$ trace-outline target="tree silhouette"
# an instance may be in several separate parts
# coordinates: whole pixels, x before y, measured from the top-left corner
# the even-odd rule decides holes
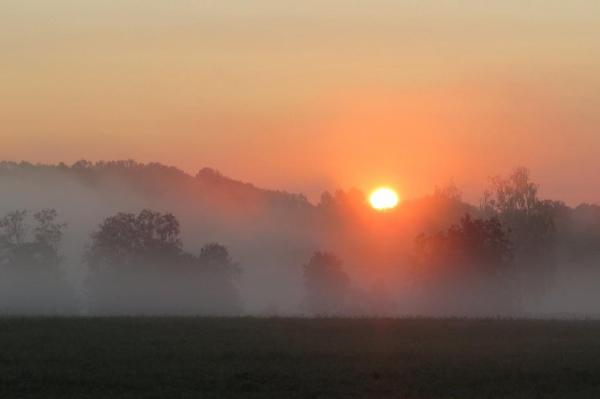
[[[23,243],[27,231],[27,227],[25,221],[28,212],[25,210],[19,210],[10,212],[0,220],[0,229],[2,229],[2,233],[0,236],[0,242],[5,250],[7,250]]]
[[[515,299],[512,295],[510,275],[513,256],[511,243],[499,220],[495,218],[485,220],[472,218],[467,214],[461,220],[459,224],[453,225],[446,231],[428,235],[421,234],[416,240],[416,248],[417,262],[421,278],[420,285],[427,287],[434,306],[443,309],[447,312],[473,312],[478,307],[485,307],[485,312],[513,310]]]
[[[143,210],[137,215],[130,213],[119,213],[106,219],[92,236],[92,243],[85,255],[86,261],[91,268],[106,267],[115,267],[140,266],[168,262],[177,263],[177,258],[182,252],[179,223],[172,214],[163,214],[149,210]]]
[[[204,309],[204,313],[226,314],[235,314],[240,312],[241,308],[241,302],[234,282],[241,272],[239,265],[233,261],[226,247],[217,243],[209,243],[202,247],[198,256],[190,258],[194,267],[190,277],[190,281],[196,279],[197,283],[193,290],[197,295],[200,302],[205,304]]]
[[[543,201],[538,198],[538,186],[530,181],[529,172],[525,167],[515,169],[507,178],[497,176],[491,179],[491,185],[484,193],[481,203],[481,208],[487,215],[497,217],[511,232],[516,249],[519,254],[535,254],[546,250],[551,243],[555,229],[552,208],[555,204],[550,201]]]
[[[153,314],[160,313],[196,314],[219,313],[233,313],[239,311],[239,300],[233,280],[234,275],[239,271],[237,264],[233,262],[224,246],[215,243],[204,246],[198,256],[185,252],[182,247],[179,222],[172,214],[143,210],[139,214],[119,213],[104,220],[93,234],[91,243],[84,257],[90,269],[88,283],[90,290],[90,303],[93,311],[103,313]]]
[[[317,251],[312,256],[308,263],[304,265],[304,275],[305,285],[307,292],[307,300],[309,308],[314,314],[324,315],[328,315],[345,312],[346,308],[350,285],[350,280],[342,268],[343,263],[335,254],[328,252],[321,252]]]
[[[441,232],[431,235],[420,235],[416,241],[418,257],[422,263],[435,264],[444,264],[460,271],[468,270],[477,273],[481,272],[488,273],[500,273],[512,261],[512,246],[499,220],[495,218],[485,220],[479,219],[474,219],[466,213],[458,225],[452,225],[447,232]]]
[[[232,260],[226,247],[217,243],[209,243],[202,247],[197,259],[202,266],[208,270],[220,270],[229,274],[236,274],[240,272],[239,265]]]
[[[561,213],[565,205],[556,201],[542,200],[538,199],[538,186],[530,180],[529,170],[522,167],[515,169],[507,178],[499,177],[492,178],[490,187],[485,191],[481,203],[481,210],[489,216],[497,217],[510,232],[514,246],[515,260],[518,265],[516,269],[522,284],[531,292],[540,295],[550,285],[556,266],[556,256],[554,252],[557,229],[556,222],[557,214]]]
[[[51,209],[44,209],[34,214],[34,218],[37,223],[36,227],[34,229],[34,233],[35,241],[51,249],[56,252],[63,235],[66,224],[64,223],[60,223],[54,222],[58,216],[57,210]]]
[[[28,222],[28,211],[24,210],[13,211],[4,216],[0,221],[0,272],[2,276],[0,280],[3,286],[0,290],[0,308],[6,312],[15,313],[50,313],[65,312],[70,313],[76,310],[76,303],[73,291],[66,281],[61,266],[63,259],[59,252],[59,246],[67,224],[56,222],[58,216],[56,211],[52,209],[45,209],[33,214],[34,225]]]

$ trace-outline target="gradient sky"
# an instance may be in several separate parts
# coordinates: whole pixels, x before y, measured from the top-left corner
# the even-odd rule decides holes
[[[228,175],[263,186],[304,192],[314,198],[324,189],[359,187],[367,190],[380,183],[394,185],[408,198],[430,192],[434,186],[453,180],[471,201],[477,199],[490,175],[504,173],[519,165],[529,166],[544,195],[570,202],[600,202],[600,2],[595,0],[546,1],[340,0],[317,1],[51,0],[0,0],[0,155],[1,159],[47,162],[133,158],[142,161],[159,161],[192,172],[209,165]]]

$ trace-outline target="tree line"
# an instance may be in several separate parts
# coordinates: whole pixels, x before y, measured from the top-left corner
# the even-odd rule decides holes
[[[462,210],[462,216],[447,227],[419,234],[415,237],[409,260],[395,266],[410,269],[411,283],[424,294],[413,302],[412,312],[443,315],[487,315],[494,314],[519,315],[523,311],[525,302],[536,303],[554,286],[557,269],[561,265],[574,275],[600,264],[600,206],[583,204],[574,209],[559,201],[539,199],[539,186],[532,182],[527,168],[518,168],[505,177],[494,177],[483,194],[479,206],[471,208],[462,201],[460,191],[453,185],[436,189],[430,200],[450,214],[457,209]],[[344,308],[349,313],[367,313],[378,310],[368,307],[373,298],[356,291],[344,269],[342,260],[332,252],[318,252],[305,266],[306,277],[321,273],[318,281],[307,285],[312,311],[321,314],[334,313]],[[348,193],[325,194],[319,206],[335,215],[354,213],[361,207],[362,193],[352,191]],[[382,296],[389,295],[389,291],[379,290]]]
[[[231,315],[243,313],[243,308],[237,284],[243,269],[232,257],[226,247],[217,243],[205,244],[197,254],[184,250],[179,222],[174,215],[146,209],[138,213],[118,213],[103,220],[91,235],[83,256],[87,272],[82,291],[76,292],[65,276],[60,245],[67,227],[52,208],[34,212],[19,210],[10,212],[0,219],[0,311],[11,313],[77,313],[84,307],[92,314],[208,314]],[[578,215],[593,212],[597,207],[587,206],[573,210],[561,202],[539,199],[537,185],[531,181],[527,169],[519,168],[508,176],[493,178],[478,207],[466,212],[447,228],[424,232],[415,237],[408,261],[396,266],[410,269],[414,284],[425,293],[420,299],[418,311],[434,310],[442,314],[478,313],[518,313],[525,291],[530,296],[542,295],[550,287],[558,263],[564,260],[597,262],[600,245],[600,226],[574,223]],[[376,287],[369,292],[359,289],[345,269],[343,260],[332,250],[315,251],[301,267],[305,294],[304,310],[320,315],[394,312],[394,288]],[[354,192],[350,196],[326,194],[319,208],[324,212],[337,212],[348,200],[359,201],[360,195]],[[453,185],[434,191],[435,200],[462,205],[460,192]]]
[[[239,314],[241,305],[235,286],[235,279],[241,269],[232,259],[226,247],[217,243],[210,243],[203,246],[197,255],[187,252],[182,247],[179,222],[172,214],[143,210],[137,214],[122,213],[106,218],[92,235],[83,259],[89,270],[85,284],[85,296],[89,312],[97,314]],[[0,310],[10,313],[75,313],[81,310],[81,303],[77,303],[75,292],[66,280],[62,268],[63,258],[60,253],[60,243],[67,225],[57,221],[58,215],[55,210],[46,209],[35,213],[29,218],[30,212],[23,210],[11,212],[0,219],[0,269],[1,277]]]

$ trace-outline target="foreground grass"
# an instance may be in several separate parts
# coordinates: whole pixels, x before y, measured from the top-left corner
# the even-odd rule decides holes
[[[120,318],[0,319],[0,398],[232,398],[579,398],[600,398],[600,322],[572,321],[447,320],[330,319],[316,320],[298,319]]]

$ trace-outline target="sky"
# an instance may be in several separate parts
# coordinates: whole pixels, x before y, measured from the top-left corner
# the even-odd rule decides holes
[[[46,163],[120,159],[163,162],[192,173],[208,165],[227,175],[265,187],[306,193],[313,200],[325,189],[357,187],[367,191],[381,183],[397,188],[403,197],[417,197],[451,181],[462,189],[467,200],[476,201],[491,175],[505,174],[516,166],[528,166],[543,195],[573,204],[600,201],[600,50],[600,2],[593,0],[500,1],[396,0],[214,1],[162,0],[0,0],[0,159]]]

